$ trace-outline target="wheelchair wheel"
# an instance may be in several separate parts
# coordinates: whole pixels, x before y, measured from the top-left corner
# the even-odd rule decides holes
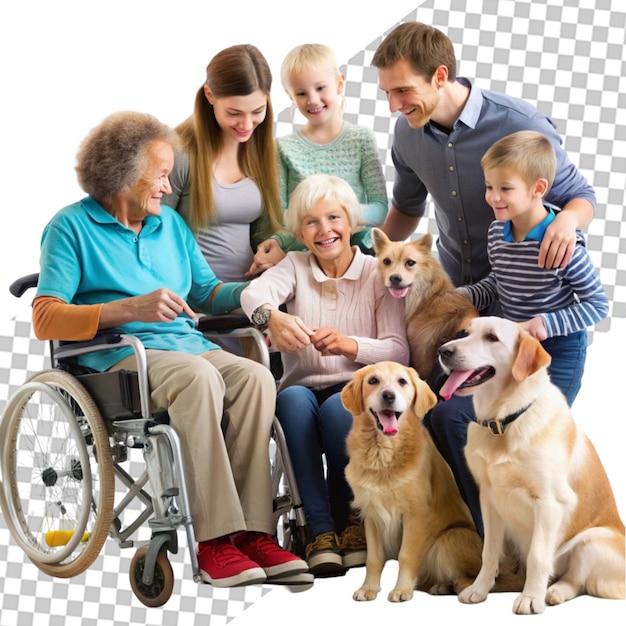
[[[1,502],[7,525],[14,539],[36,566],[46,574],[56,577],[69,578],[82,573],[96,560],[106,539],[113,512],[115,486],[113,466],[106,427],[94,402],[76,378],[61,370],[45,370],[32,377],[8,400],[0,427],[2,483]]]
[[[158,607],[164,605],[170,598],[173,590],[174,580],[173,571],[170,563],[165,553],[162,550],[157,556],[154,569],[152,584],[146,585],[142,580],[144,572],[148,547],[144,546],[136,552],[131,562],[129,571],[131,587],[135,595],[145,606],[152,607]]]

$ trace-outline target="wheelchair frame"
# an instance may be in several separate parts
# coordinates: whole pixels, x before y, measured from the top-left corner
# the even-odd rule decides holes
[[[130,582],[134,595],[148,607],[165,605],[173,590],[174,577],[167,553],[178,553],[178,527],[185,527],[194,582],[201,581],[179,438],[165,414],[151,414],[146,350],[135,336],[105,331],[89,342],[50,342],[52,368],[33,375],[8,399],[0,424],[0,505],[12,536],[36,567],[50,576],[68,578],[84,572],[96,559],[109,535],[123,548],[138,547],[130,565]],[[284,436],[278,420],[274,418],[272,437],[275,447],[271,460],[274,518],[277,538],[281,534],[281,546],[303,557],[307,538],[306,522]],[[242,314],[199,318],[198,328],[208,337],[251,336],[264,363],[269,368],[269,357],[263,336]],[[130,345],[137,359],[137,372],[79,373],[72,363],[80,355]],[[131,449],[141,450],[145,466],[137,478],[125,467]],[[14,281],[9,290],[18,297],[37,284],[37,273]],[[286,582],[304,588],[314,583],[311,575],[303,573]],[[151,532],[149,542],[135,537],[147,522]],[[126,491],[116,504],[116,483]],[[101,391],[97,389],[103,377],[109,377]]]

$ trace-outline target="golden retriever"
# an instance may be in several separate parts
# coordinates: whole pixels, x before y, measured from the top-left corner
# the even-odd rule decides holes
[[[492,587],[498,566],[498,557],[504,537],[510,538],[516,545],[527,570],[524,587],[512,606],[516,614],[542,613],[546,604],[555,605],[585,593],[603,598],[625,598],[625,544],[624,529],[606,473],[592,444],[577,428],[565,399],[558,388],[550,382],[547,369],[551,358],[541,345],[515,323],[494,317],[471,320],[466,335],[443,345],[440,350],[440,361],[450,377],[440,392],[445,398],[454,393],[472,396],[477,422],[470,424],[465,452],[469,467],[480,488],[480,499],[485,531],[482,567],[476,580],[458,596],[461,602],[472,603],[484,601]]]
[[[399,559],[399,571],[395,588],[389,593],[388,600],[395,602],[410,600],[416,588],[434,593],[458,592],[469,585],[480,569],[481,541],[446,463],[435,447],[421,421],[425,413],[436,404],[436,397],[427,384],[419,378],[415,370],[393,362],[382,362],[359,369],[342,391],[341,398],[344,405],[353,415],[353,424],[347,439],[348,463],[345,474],[354,494],[354,505],[363,517],[367,545],[366,576],[362,585],[353,595],[354,600],[373,600],[379,592],[382,570],[387,559]]]
[[[456,291],[444,269],[431,253],[432,235],[428,234],[410,243],[391,241],[381,229],[373,228],[372,233],[373,247],[378,260],[378,272],[393,297],[405,297],[405,312],[407,335],[410,347],[411,363],[422,379],[430,381],[434,366],[438,365],[438,349],[442,344],[451,339],[478,313],[468,299]]]

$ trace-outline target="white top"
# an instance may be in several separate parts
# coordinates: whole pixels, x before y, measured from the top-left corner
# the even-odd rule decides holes
[[[404,320],[404,300],[393,298],[378,275],[376,257],[363,255],[355,246],[355,257],[345,274],[337,279],[326,276],[320,269],[314,256],[308,251],[289,252],[284,259],[251,282],[241,294],[241,305],[248,318],[259,305],[268,304],[275,308],[285,303],[288,312],[301,318],[309,328],[332,327],[340,333],[356,340],[358,345],[357,359],[353,361],[343,356],[323,356],[311,344],[299,352],[282,354],[284,372],[279,389],[294,385],[302,385],[313,388],[323,388],[351,379],[354,372],[365,365],[385,360],[391,360],[408,365],[409,353]]]

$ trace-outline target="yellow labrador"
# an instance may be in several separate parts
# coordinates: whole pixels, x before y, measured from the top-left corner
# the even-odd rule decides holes
[[[513,607],[516,614],[542,613],[546,604],[555,605],[585,593],[603,598],[625,598],[625,546],[624,529],[606,473],[592,444],[577,428],[565,399],[558,388],[550,382],[547,371],[550,358],[540,344],[516,324],[499,318],[486,317],[472,320],[465,335],[440,347],[440,362],[450,376],[440,391],[445,398],[452,394],[472,395],[477,423],[470,424],[465,452],[468,464],[480,487],[480,499],[485,531],[481,570],[474,583],[459,594],[460,602],[471,603],[484,601],[493,585],[498,565],[498,558],[504,538],[509,537],[514,541],[526,566],[525,584]]]
[[[436,402],[436,397],[427,384],[419,378],[416,371],[394,362],[382,362],[362,368],[342,390],[342,403],[353,415],[353,425],[347,439],[347,449],[350,460],[344,472],[354,494],[354,506],[359,509],[364,520],[367,548],[366,577],[362,585],[353,595],[354,600],[371,600],[377,597],[384,565],[387,559],[399,559],[399,571],[397,583],[387,598],[393,602],[411,600],[415,588],[435,593],[457,592],[470,584],[479,570],[482,543],[465,504],[461,498],[449,467],[436,449],[421,421],[424,415]]]

